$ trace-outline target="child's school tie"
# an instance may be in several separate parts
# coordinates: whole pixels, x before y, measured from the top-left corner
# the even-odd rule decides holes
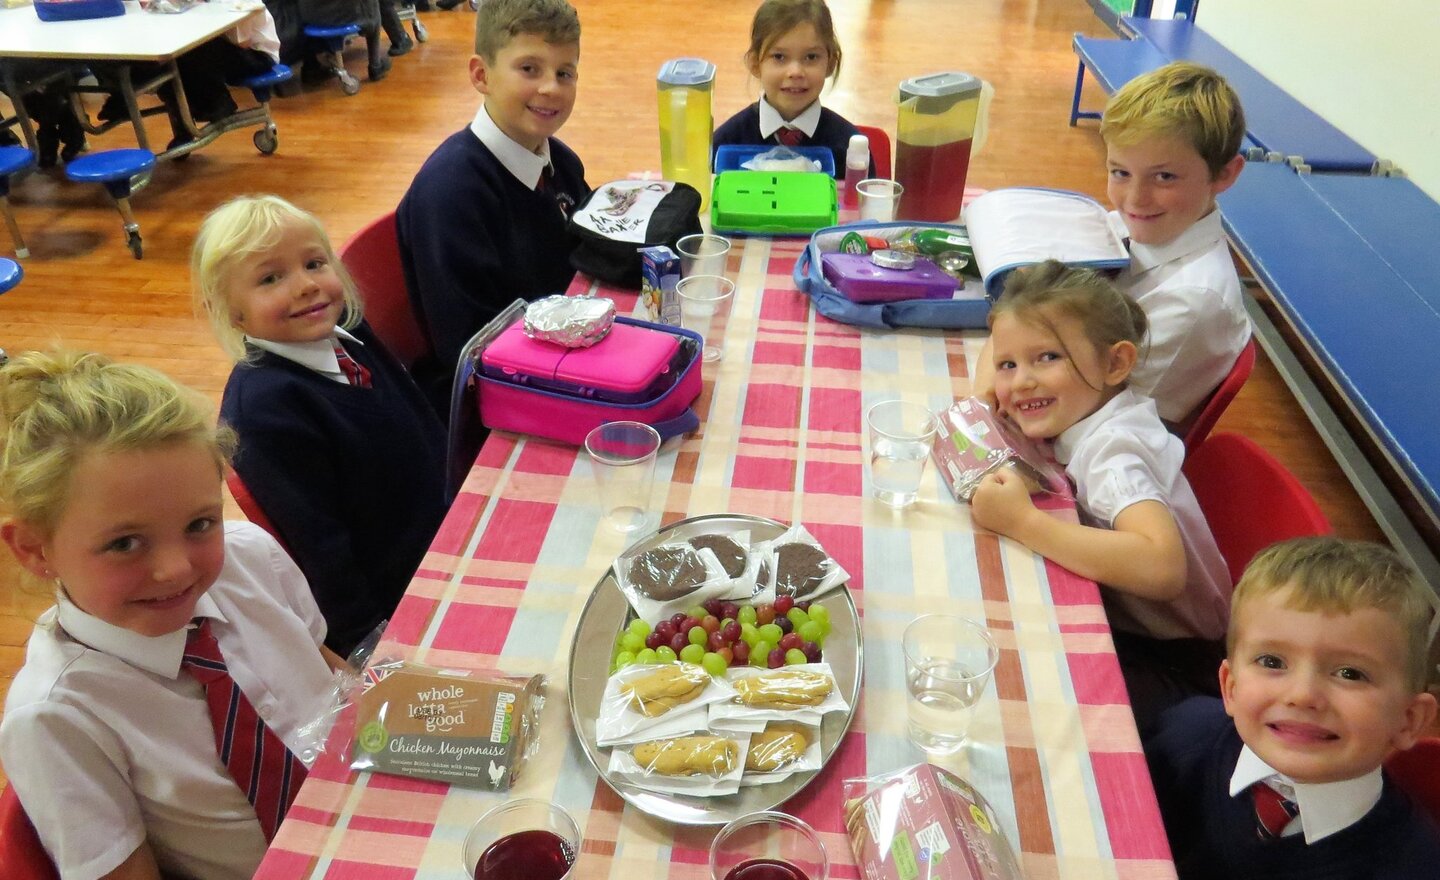
[[[306,776],[305,766],[264,723],[229,673],[208,619],[203,619],[188,637],[181,665],[203,686],[210,713],[219,756],[238,786],[253,806],[267,842],[271,841]]]
[[[371,373],[367,368],[351,357],[338,339],[333,343],[338,366],[351,386],[364,388],[371,388]]]
[[[779,144],[789,147],[795,147],[799,146],[806,136],[804,131],[800,129],[786,126],[783,126],[775,131],[775,136]]]
[[[1258,837],[1264,840],[1280,839],[1285,828],[1298,814],[1299,810],[1297,804],[1287,799],[1272,787],[1262,782],[1252,786],[1252,792]]]

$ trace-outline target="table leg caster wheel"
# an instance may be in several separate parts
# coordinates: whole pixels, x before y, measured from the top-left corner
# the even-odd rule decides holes
[[[138,231],[127,231],[127,245],[136,260],[142,259],[143,255],[143,244],[141,236]]]
[[[360,89],[360,81],[347,72],[340,73],[341,89],[346,96],[352,96],[358,93]]]
[[[256,131],[252,137],[253,142],[258,151],[265,155],[272,155],[278,148],[278,135],[275,129],[270,126]]]

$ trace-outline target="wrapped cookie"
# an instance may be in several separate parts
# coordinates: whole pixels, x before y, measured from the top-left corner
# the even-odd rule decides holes
[[[723,598],[731,589],[731,581],[716,554],[708,547],[697,548],[685,542],[675,542],[645,549],[633,549],[616,558],[613,567],[613,573],[617,584],[638,616],[647,621],[658,621],[712,598]]]
[[[709,704],[730,700],[734,695],[734,690],[727,681],[714,678],[701,667],[687,663],[633,664],[620,670],[608,679],[596,724],[596,743],[602,747],[654,737],[656,729],[668,733],[698,731],[705,728]]]
[[[655,739],[634,744],[628,748],[616,748],[612,751],[609,772],[634,784],[656,791],[693,796],[721,796],[738,792],[747,756],[748,735],[702,733],[692,735]]]
[[[985,476],[1002,468],[1012,468],[1020,475],[1031,494],[1047,493],[1064,495],[1069,493],[1069,484],[1062,469],[1043,454],[1033,441],[976,397],[959,400],[937,416],[940,427],[931,451],[932,457],[957,500],[968,502]]]
[[[850,576],[798,522],[781,535],[756,547],[752,552],[760,555],[755,602],[773,602],[777,596],[789,596],[798,602],[811,601],[846,583]]]
[[[768,722],[761,731],[751,734],[745,761],[745,772],[741,779],[741,787],[760,785],[782,780],[797,772],[818,771],[823,765],[820,723],[794,720]]]
[[[731,700],[711,704],[709,708],[710,726],[719,729],[728,729],[731,719],[775,721],[799,720],[806,723],[818,723],[823,714],[848,711],[849,706],[836,684],[833,671],[827,662],[762,669],[751,667],[734,667],[726,673],[735,694]]]

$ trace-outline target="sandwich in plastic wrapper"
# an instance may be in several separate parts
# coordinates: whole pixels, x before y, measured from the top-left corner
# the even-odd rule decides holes
[[[847,833],[862,879],[873,880],[1023,880],[1021,869],[989,803],[966,780],[931,764],[919,764],[875,777],[846,779],[842,784],[844,817]]]
[[[688,543],[673,542],[643,550],[635,549],[621,554],[613,564],[613,572],[617,585],[639,617],[652,625],[709,599],[726,597],[732,590],[731,580],[715,554],[707,548],[696,549]]]
[[[740,781],[741,787],[750,787],[780,781],[796,773],[821,770],[823,763],[820,724],[790,720],[768,722],[762,731],[751,734],[745,759],[745,772]]]
[[[729,701],[712,703],[709,708],[710,725],[723,727],[731,718],[771,721],[798,720],[817,723],[824,714],[848,711],[849,705],[837,688],[833,672],[828,662],[785,666],[772,669],[761,669],[753,667],[735,667],[726,672],[734,695]]]
[[[513,785],[527,759],[539,748],[538,732],[546,682],[545,675],[514,675],[494,670],[440,668],[396,658],[385,658],[366,667],[355,706],[351,768],[441,781],[457,785],[503,790]]]
[[[735,691],[728,682],[713,677],[700,666],[682,662],[660,664],[631,664],[611,675],[607,682],[596,723],[595,734],[597,745],[603,747],[624,741],[633,741],[644,732],[660,726],[672,724],[676,718],[696,715],[694,730],[706,727],[707,707],[714,703],[728,701],[734,697]]]
[[[1069,483],[1061,467],[1046,456],[1034,442],[978,398],[965,398],[956,401],[947,409],[937,415],[940,429],[931,449],[931,456],[957,500],[968,503],[985,476],[1007,467],[1019,474],[1031,494],[1070,495]]]
[[[663,738],[635,744],[627,749],[616,748],[612,751],[609,772],[633,784],[655,791],[693,796],[721,796],[737,793],[744,770],[749,737],[745,735],[700,733],[688,736]]]
[[[757,603],[773,603],[777,596],[790,596],[797,602],[813,601],[847,582],[850,576],[800,524],[796,523],[779,536],[752,547],[752,554],[760,554],[760,560],[755,593],[752,600]]]
[[[820,163],[807,157],[787,146],[777,145],[771,149],[757,154],[741,163],[742,169],[766,172],[788,171],[793,172],[821,172],[825,170]]]

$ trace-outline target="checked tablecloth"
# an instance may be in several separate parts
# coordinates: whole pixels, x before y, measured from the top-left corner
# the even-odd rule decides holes
[[[736,512],[801,522],[852,575],[850,586],[863,617],[865,679],[855,723],[824,771],[784,807],[820,831],[837,880],[858,878],[842,822],[840,782],[924,760],[906,737],[901,632],[921,612],[952,612],[985,621],[1003,649],[995,680],[974,717],[971,746],[945,765],[969,778],[994,805],[1029,878],[1167,878],[1176,876],[1096,586],[1010,542],[975,529],[930,466],[917,505],[898,513],[869,499],[864,409],[874,401],[901,396],[940,409],[968,391],[966,349],[979,349],[983,336],[932,331],[874,332],[819,318],[789,277],[804,242],[751,238],[736,243],[728,270],[738,285],[720,363],[705,366],[701,432],[661,450],[653,506],[663,524],[705,513]],[[593,772],[571,730],[565,687],[570,642],[586,597],[626,542],[603,522],[587,460],[575,447],[499,433],[491,435],[392,621],[387,637],[425,663],[550,672],[549,695],[541,726],[541,749],[509,796],[551,798],[575,816],[584,838],[573,876],[619,880],[707,880],[706,851],[715,829],[674,827],[627,806]],[[352,773],[327,753],[312,772],[256,877],[427,880],[464,877],[459,848],[471,823],[502,795],[385,775]]]

